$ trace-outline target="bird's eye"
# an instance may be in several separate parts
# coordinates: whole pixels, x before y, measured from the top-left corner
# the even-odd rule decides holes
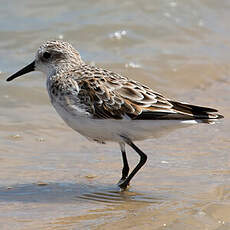
[[[43,58],[48,59],[52,56],[51,55],[49,52],[44,52],[43,54]]]

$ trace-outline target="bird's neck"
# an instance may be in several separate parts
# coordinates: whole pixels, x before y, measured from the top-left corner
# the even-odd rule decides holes
[[[71,71],[79,69],[84,63],[83,61],[78,61],[80,62],[65,62],[59,63],[56,67],[55,65],[55,69],[53,72],[52,70],[50,74],[53,75],[59,74],[64,72],[67,73],[71,72]]]

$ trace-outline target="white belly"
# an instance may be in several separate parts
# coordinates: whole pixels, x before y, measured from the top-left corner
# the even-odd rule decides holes
[[[121,136],[125,136],[134,141],[137,140],[142,140],[150,138],[156,138],[165,135],[174,130],[179,128],[186,127],[191,124],[197,123],[196,121],[192,121],[168,120],[135,120],[125,119],[121,120],[107,119],[92,119],[88,116],[84,115],[81,113],[72,113],[65,109],[61,105],[57,104],[53,104],[55,108],[58,113],[62,118],[70,127],[84,136],[90,139],[96,140],[100,142],[110,141],[117,142],[121,142],[122,140]]]

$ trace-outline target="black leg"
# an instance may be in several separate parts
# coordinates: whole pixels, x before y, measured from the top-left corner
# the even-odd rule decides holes
[[[123,189],[126,189],[128,185],[131,180],[135,175],[141,168],[146,162],[147,160],[147,155],[143,152],[129,139],[123,136],[122,135],[123,140],[139,154],[140,158],[140,160],[138,164],[137,165],[130,174],[124,181],[119,184],[119,187]]]
[[[122,176],[119,182],[117,183],[119,184],[123,182],[127,177],[129,172],[129,167],[128,163],[125,149],[125,145],[124,143],[120,143],[120,148],[121,150],[123,163]]]

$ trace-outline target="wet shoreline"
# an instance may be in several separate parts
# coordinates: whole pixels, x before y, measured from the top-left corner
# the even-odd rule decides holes
[[[212,230],[224,230],[230,228],[230,165],[229,156],[230,142],[229,129],[230,125],[229,76],[229,43],[230,31],[228,27],[230,6],[226,0],[222,4],[205,1],[156,1],[154,6],[150,0],[143,3],[124,1],[99,2],[92,6],[91,1],[79,2],[69,1],[67,5],[62,1],[55,2],[51,0],[45,3],[35,2],[29,4],[24,1],[19,5],[14,1],[1,7],[0,40],[0,104],[1,108],[0,119],[0,229],[45,229],[49,230],[54,229],[129,229]],[[66,126],[51,106],[45,87],[45,77],[38,73],[31,74],[9,84],[5,81],[8,76],[32,60],[34,53],[41,42],[55,38],[68,40],[78,49],[86,62],[118,72],[148,85],[157,91],[171,98],[190,103],[217,108],[226,118],[214,125],[203,124],[175,131],[163,137],[135,143],[148,155],[148,162],[133,180],[129,191],[121,192],[116,184],[120,178],[122,166],[121,155],[117,144],[113,143],[102,145],[89,141]],[[139,159],[132,149],[127,148],[130,167],[134,167]],[[14,4],[18,5],[17,11]]]

